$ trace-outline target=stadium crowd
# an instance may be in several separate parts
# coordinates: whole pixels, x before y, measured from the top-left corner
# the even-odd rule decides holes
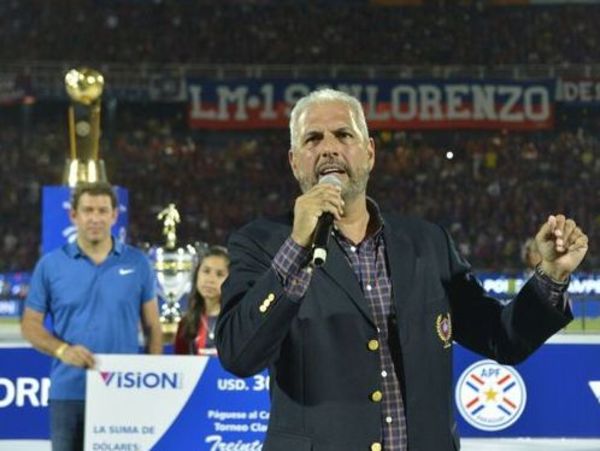
[[[140,0],[55,0],[51,2],[36,0],[9,0],[0,2],[0,40],[11,45],[0,46],[0,59],[8,62],[29,61],[158,62],[213,64],[359,64],[452,65],[558,64],[600,62],[600,42],[596,30],[600,17],[600,4],[564,4],[503,7],[490,5],[490,1],[425,1],[422,7],[383,7],[374,1],[238,0],[220,1]]]
[[[490,132],[373,132],[379,151],[369,192],[383,208],[418,215],[440,223],[451,231],[463,253],[478,269],[521,269],[520,247],[549,213],[561,211],[576,218],[587,232],[592,244],[596,241],[600,219],[600,141],[596,135],[581,129],[577,131],[522,133]],[[287,153],[290,141],[286,130],[254,132],[193,132],[185,130],[176,118],[157,120],[150,114],[145,118],[133,116],[120,122],[112,143],[102,144],[110,181],[130,190],[129,240],[137,244],[162,242],[161,229],[155,215],[170,202],[176,203],[183,219],[178,231],[182,242],[200,241],[224,244],[231,230],[259,215],[279,214],[290,209],[298,190],[288,168]],[[38,256],[41,185],[60,184],[67,148],[65,123],[58,117],[51,121],[39,121],[25,145],[16,126],[3,127],[0,131],[0,151],[4,158],[0,170],[4,195],[0,197],[0,271],[29,270]],[[600,263],[592,248],[584,268],[597,268]]]
[[[139,68],[144,63],[250,64],[471,65],[599,63],[600,43],[596,30],[600,17],[600,4],[564,4],[501,7],[482,0],[424,1],[425,6],[389,8],[368,0],[229,0],[225,1],[129,0],[95,0],[71,1],[9,0],[0,2],[0,40],[11,44],[0,47],[0,61],[15,63],[39,61],[90,63],[125,63]],[[521,268],[520,246],[547,214],[559,210],[575,217],[588,233],[592,247],[583,268],[598,268],[600,263],[593,248],[600,220],[598,204],[600,166],[598,121],[589,121],[577,130],[577,120],[570,120],[569,127],[542,133],[467,132],[375,132],[379,155],[370,191],[383,207],[420,215],[443,224],[453,233],[465,255],[479,268]],[[115,124],[105,133],[103,145],[110,182],[130,189],[130,241],[156,243],[161,240],[156,214],[170,202],[176,202],[183,219],[180,229],[181,240],[224,244],[230,231],[259,214],[276,214],[289,208],[298,190],[287,168],[287,131],[231,133],[191,132],[185,126],[182,112],[165,116],[163,104],[140,104],[134,113],[121,105]],[[39,250],[41,185],[60,183],[67,148],[64,104],[50,114],[42,107],[30,118],[19,105],[0,108],[0,174],[3,194],[0,198],[0,271],[31,270]]]

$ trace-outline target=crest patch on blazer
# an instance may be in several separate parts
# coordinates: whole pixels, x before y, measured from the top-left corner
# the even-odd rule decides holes
[[[452,336],[452,326],[450,313],[446,313],[444,314],[438,314],[436,321],[436,330],[438,335],[440,339],[444,344],[444,348],[448,348],[451,346]]]

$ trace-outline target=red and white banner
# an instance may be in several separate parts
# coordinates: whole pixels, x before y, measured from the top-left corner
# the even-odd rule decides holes
[[[290,110],[297,100],[315,89],[329,87],[344,91],[358,98],[363,104],[370,128],[375,129],[454,129],[458,128],[531,130],[552,128],[554,120],[554,94],[555,84],[554,80],[538,81],[420,80],[339,81],[305,80],[264,80],[218,81],[188,80],[189,123],[192,128],[225,129],[287,128]]]

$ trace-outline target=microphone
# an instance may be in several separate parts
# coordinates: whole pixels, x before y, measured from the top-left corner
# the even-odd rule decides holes
[[[316,226],[313,244],[313,249],[312,264],[317,267],[322,266],[326,260],[328,252],[328,245],[333,225],[334,217],[330,212],[324,212],[319,218]],[[332,174],[328,174],[319,179],[319,184],[328,184],[337,186],[341,186],[341,182],[338,177]]]

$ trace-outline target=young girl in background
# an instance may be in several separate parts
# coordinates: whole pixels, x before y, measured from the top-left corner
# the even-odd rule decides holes
[[[188,302],[188,310],[180,321],[175,339],[174,350],[175,354],[189,354],[212,355],[216,354],[214,339],[214,333],[217,317],[221,308],[221,286],[228,274],[229,260],[227,249],[221,246],[211,246],[197,267],[194,274],[192,289]]]

